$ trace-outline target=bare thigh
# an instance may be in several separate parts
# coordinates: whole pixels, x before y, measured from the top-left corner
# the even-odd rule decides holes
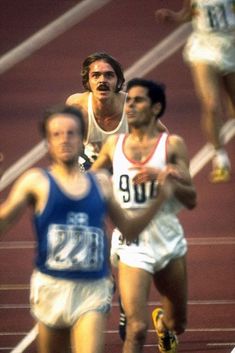
[[[107,314],[97,311],[90,311],[81,316],[81,317],[74,326],[72,330],[72,334],[73,350],[74,353],[102,353],[104,348],[104,331],[106,326]]]
[[[70,338],[70,330],[68,329],[58,329],[50,328],[45,325],[41,323],[38,324],[39,328],[38,342],[38,347],[39,353],[71,353]]]
[[[219,149],[223,147],[223,143],[220,136],[220,131],[222,127],[224,119],[225,111],[224,101],[227,94],[224,83],[223,76],[212,66],[208,65],[204,63],[198,63],[191,66],[193,78],[196,91],[200,101],[202,110],[201,123],[201,127],[207,140],[213,145],[215,149]]]
[[[131,267],[119,262],[119,288],[123,306],[125,311],[126,316],[129,321],[133,319],[136,320],[147,321],[147,303],[149,295],[150,287],[152,280],[152,275],[146,271],[141,269]]]
[[[218,109],[222,110],[223,93],[224,87],[223,89],[223,84],[222,75],[218,73],[216,69],[204,63],[197,63],[193,65],[192,64],[191,69],[192,75],[196,91],[201,102],[203,109],[214,109],[218,110]]]

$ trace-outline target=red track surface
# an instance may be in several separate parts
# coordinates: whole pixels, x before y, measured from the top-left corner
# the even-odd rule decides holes
[[[0,149],[5,155],[4,168],[8,167],[41,140],[36,128],[45,107],[64,101],[69,94],[82,90],[80,76],[81,61],[92,52],[104,50],[117,57],[125,69],[129,67],[162,39],[174,30],[173,26],[160,25],[155,22],[153,14],[155,9],[163,6],[178,9],[182,1],[178,0],[118,0],[110,3],[2,75],[0,84],[1,96],[1,132]],[[188,262],[189,282],[189,317],[188,330],[181,337],[180,352],[195,353],[229,353],[235,345],[235,225],[234,209],[235,189],[235,173],[229,183],[222,185],[210,185],[207,179],[210,166],[208,164],[195,178],[198,194],[198,208],[192,212],[184,211],[181,216],[189,244]],[[1,280],[0,295],[0,352],[9,352],[35,324],[29,313],[28,287],[30,275],[32,270],[33,250],[28,244],[34,240],[27,214],[0,242],[0,276]],[[205,143],[200,128],[200,110],[192,85],[190,73],[182,59],[180,50],[171,57],[147,75],[148,78],[162,81],[167,85],[168,106],[164,121],[170,130],[183,136],[189,148],[191,158]],[[0,50],[2,54],[19,44],[28,37],[77,3],[72,0],[49,1],[45,0],[23,0],[25,1],[2,0],[0,4],[0,17],[1,25]],[[113,310],[108,325],[106,352],[120,353],[121,343],[117,334],[118,310],[115,297]],[[150,353],[156,352],[156,341],[151,324],[145,352]],[[227,146],[234,167],[235,164],[234,150],[235,138]],[[149,310],[153,309],[153,304],[160,299],[157,293],[152,289]],[[25,352],[36,352],[32,344]],[[13,291],[10,285],[22,285]],[[23,247],[17,248],[20,243]]]

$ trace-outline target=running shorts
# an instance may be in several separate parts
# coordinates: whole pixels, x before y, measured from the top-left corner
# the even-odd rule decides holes
[[[205,33],[197,32],[193,32],[188,39],[183,51],[183,56],[185,61],[193,65],[199,62],[206,63],[215,67],[221,74],[225,75],[230,73],[235,72],[235,32],[211,32]]]
[[[119,260],[123,263],[131,267],[139,268],[145,270],[150,273],[153,274],[166,267],[168,263],[172,260],[185,255],[187,251],[187,244],[182,227],[177,217],[167,214],[160,217],[155,217],[138,237],[137,239],[132,242],[126,241],[118,229],[115,229],[112,236],[111,253],[111,264],[116,267]]]
[[[114,288],[114,284],[112,278],[106,278],[94,280],[73,280],[59,279],[42,273],[35,269],[31,277],[31,285],[30,294],[31,312],[34,317],[39,321],[50,327],[59,328],[72,327],[81,316],[89,311],[98,311],[104,313],[104,314],[110,312]]]

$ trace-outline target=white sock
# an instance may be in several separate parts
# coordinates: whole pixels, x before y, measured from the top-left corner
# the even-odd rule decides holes
[[[230,169],[231,166],[229,158],[227,153],[224,148],[220,148],[220,149],[215,150],[215,155],[212,162],[213,167],[228,168]]]

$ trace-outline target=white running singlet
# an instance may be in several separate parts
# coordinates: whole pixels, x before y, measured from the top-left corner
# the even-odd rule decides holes
[[[129,266],[143,269],[153,274],[166,266],[172,259],[183,256],[187,250],[187,245],[182,227],[180,224],[176,214],[182,206],[176,199],[171,199],[163,205],[161,210],[134,242],[127,242],[117,228],[114,230],[112,238],[111,257],[112,264],[116,265],[118,259]],[[146,166],[163,169],[166,165],[167,161],[167,145],[168,135],[162,132],[157,139],[154,149],[145,161],[141,162],[133,161],[127,158],[123,149],[125,142],[125,134],[119,136],[116,146],[113,159],[113,178],[114,192],[121,206],[131,213],[141,212],[142,208],[146,207],[152,198],[156,197],[157,191],[157,182],[148,182],[137,186],[133,186],[132,179],[138,170],[139,166]]]

